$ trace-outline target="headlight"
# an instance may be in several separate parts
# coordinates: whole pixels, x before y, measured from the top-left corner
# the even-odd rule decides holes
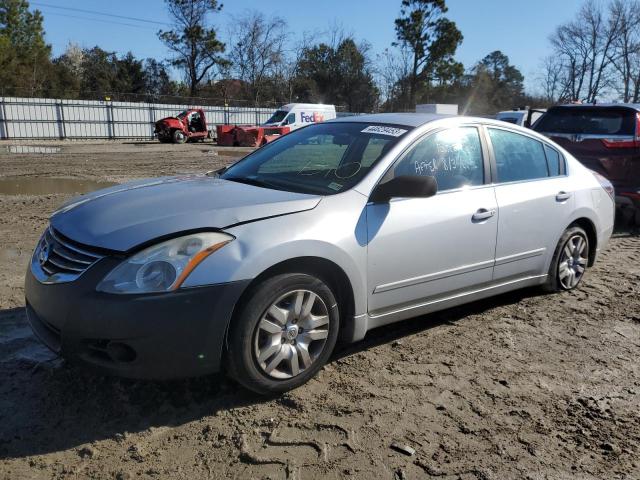
[[[169,240],[150,247],[134,255],[119,265],[104,278],[96,288],[100,291],[110,293],[133,294],[170,291],[179,288],[194,268],[208,256],[234,239],[232,235],[216,232],[206,232],[181,237]]]

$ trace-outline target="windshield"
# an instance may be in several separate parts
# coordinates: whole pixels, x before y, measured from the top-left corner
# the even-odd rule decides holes
[[[264,123],[267,124],[280,123],[286,116],[288,112],[283,110],[277,110],[272,116],[272,117]]]
[[[498,117],[498,120],[514,124],[518,124],[520,120],[520,118],[516,117]]]
[[[187,115],[189,111],[186,110],[177,115],[177,118],[182,119],[187,116]]]
[[[336,122],[315,124],[295,131],[257,150],[222,173],[220,178],[271,188],[301,193],[329,195],[338,193],[348,190],[364,178],[374,164],[384,156],[411,128],[393,125],[368,124],[356,122]]]
[[[535,131],[550,133],[583,134],[634,135],[635,131],[635,116],[633,110],[622,108],[609,108],[567,107],[550,109],[534,126]]]

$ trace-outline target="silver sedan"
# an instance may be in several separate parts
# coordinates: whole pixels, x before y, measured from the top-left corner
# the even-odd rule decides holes
[[[556,144],[529,130],[486,119],[415,114],[379,114],[339,119],[303,128],[262,147],[228,168],[208,174],[147,180],[114,187],[72,200],[55,212],[33,255],[26,279],[27,313],[34,331],[53,351],[110,373],[132,377],[167,378],[200,375],[223,370],[251,390],[266,394],[287,391],[311,379],[329,358],[338,338],[354,343],[375,327],[535,284],[551,292],[575,289],[607,243],[613,229],[614,193],[609,181],[587,169]]]

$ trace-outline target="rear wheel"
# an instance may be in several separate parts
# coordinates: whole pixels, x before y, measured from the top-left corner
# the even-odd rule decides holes
[[[575,226],[567,229],[563,234],[558,243],[551,263],[547,281],[544,285],[545,290],[553,292],[571,290],[577,287],[582,280],[587,268],[590,251],[590,247],[588,237],[585,231],[581,227]]]
[[[174,130],[173,135],[173,139],[174,143],[178,144],[182,144],[186,142],[187,138],[187,136],[180,130]]]
[[[230,376],[249,389],[261,394],[279,393],[298,387],[314,376],[326,362],[335,346],[339,327],[339,311],[333,292],[321,279],[305,274],[281,274],[268,279],[251,291],[248,299],[233,319],[228,338],[227,365]]]

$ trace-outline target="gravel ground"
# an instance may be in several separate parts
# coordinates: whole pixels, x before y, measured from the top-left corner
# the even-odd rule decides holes
[[[0,479],[45,478],[212,478],[307,479],[311,478],[464,479],[639,479],[640,471],[640,236],[618,231],[595,268],[591,269],[579,291],[547,296],[536,289],[520,291],[372,331],[361,343],[339,347],[332,360],[311,383],[276,399],[264,399],[248,393],[220,375],[177,382],[143,382],[101,377],[56,358],[34,339],[24,317],[23,277],[31,250],[46,225],[48,215],[71,194],[0,195]],[[58,177],[119,182],[135,178],[212,170],[237,158],[238,150],[213,148],[209,143],[177,146],[152,143],[46,143],[61,151],[44,154],[15,154],[0,145],[0,180],[4,177]]]

